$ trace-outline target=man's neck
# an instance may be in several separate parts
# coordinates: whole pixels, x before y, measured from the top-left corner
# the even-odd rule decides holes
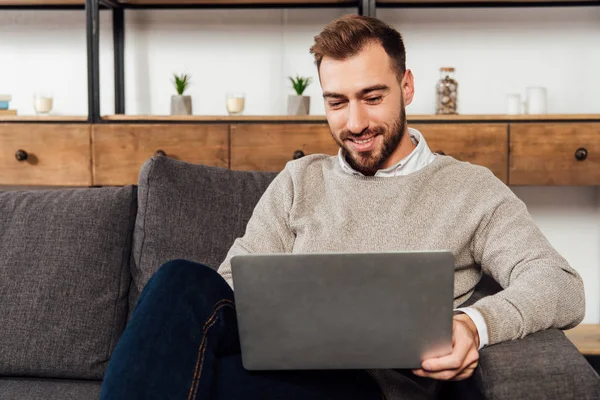
[[[398,146],[382,166],[381,169],[385,169],[390,167],[396,164],[402,160],[406,157],[416,148],[416,144],[412,140],[408,131],[408,126],[406,126],[404,131],[403,136]]]

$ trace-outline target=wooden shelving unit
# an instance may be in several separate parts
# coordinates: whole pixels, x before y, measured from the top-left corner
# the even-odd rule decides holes
[[[292,1],[288,0],[228,0],[221,1],[215,0],[119,0],[119,3],[126,5],[156,5],[158,4],[167,6],[176,5],[181,5],[218,6],[242,6],[249,5],[257,7],[263,5],[285,6],[288,5],[322,5],[326,4],[335,5],[342,5],[355,6],[359,2],[356,0],[308,0],[300,1],[296,0]]]
[[[438,8],[451,7],[517,7],[521,6],[534,7],[534,6],[547,7],[562,5],[571,6],[599,5],[600,1],[596,0],[376,0],[376,6],[382,8],[398,8],[405,7],[409,8],[422,7],[434,7]]]
[[[265,115],[215,116],[203,115],[181,116],[157,115],[109,115],[101,117],[103,122],[171,122],[274,122],[326,122],[326,115],[321,115],[298,116],[278,115]],[[471,122],[475,123],[506,122],[600,122],[600,114],[555,114],[533,115],[507,115],[503,114],[493,115],[407,115],[408,122],[443,122],[447,123],[456,122]]]
[[[101,123],[217,123],[221,122],[228,123],[266,123],[270,122],[287,123],[327,123],[326,115],[293,116],[285,115],[242,115],[238,116],[216,115],[200,115],[182,116],[160,115],[132,115],[117,114],[102,116]],[[503,114],[491,115],[430,115],[418,114],[412,115],[408,114],[406,119],[411,123],[484,123],[501,122],[505,123],[516,122],[545,122],[549,123],[556,122],[600,122],[600,114],[555,114],[533,115],[507,115]],[[0,116],[0,122],[26,122],[39,123],[62,122],[87,122],[87,116],[54,116]]]
[[[600,0],[305,0],[301,1],[297,0],[0,0],[0,9],[85,9],[86,25],[88,76],[88,123],[157,121],[178,123],[193,121],[223,121],[222,117],[193,117],[189,120],[169,117],[142,117],[125,115],[125,90],[124,53],[125,9],[174,9],[179,8],[202,9],[295,8],[356,7],[358,15],[376,16],[376,8],[404,8],[427,7],[437,8],[452,7],[511,7],[600,6]],[[115,114],[124,117],[108,116],[104,117],[100,115],[100,91],[99,30],[92,27],[99,25],[99,9],[112,9],[115,86]],[[415,119],[422,122],[431,121],[506,121],[533,120],[531,116],[520,117],[494,116],[463,116],[438,118],[430,116],[419,116]],[[55,122],[53,119],[46,120],[18,117],[14,118],[0,117],[0,122]],[[233,121],[278,121],[284,121],[284,118],[257,116]],[[589,120],[595,121],[596,116],[592,118],[567,116],[564,120],[576,121]],[[538,118],[539,121],[553,121],[561,118],[543,116]],[[61,121],[78,121],[81,119],[64,117]],[[324,118],[316,116],[313,122]],[[295,119],[289,122],[303,122]]]
[[[583,355],[589,355],[600,356],[600,324],[582,324],[570,330],[564,331],[565,334]]]
[[[88,120],[87,116],[55,116],[51,115],[47,116],[35,116],[0,116],[0,122],[31,122],[35,123],[54,122],[87,122]]]
[[[0,6],[25,6],[23,7],[32,6],[85,6],[85,0],[0,0]]]

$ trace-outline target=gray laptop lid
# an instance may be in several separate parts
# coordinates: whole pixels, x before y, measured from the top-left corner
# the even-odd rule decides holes
[[[274,254],[234,256],[231,262],[243,364],[247,370],[319,369],[418,368],[424,358],[449,354],[451,350],[454,274],[454,258],[452,253],[444,251],[422,252]]]

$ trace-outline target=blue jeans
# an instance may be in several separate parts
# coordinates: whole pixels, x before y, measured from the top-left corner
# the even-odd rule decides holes
[[[173,260],[162,265],[143,290],[131,318],[112,355],[106,371],[100,399],[145,399],[200,399],[205,400],[304,399],[319,400],[350,399],[381,400],[384,396],[375,381],[367,372],[358,370],[286,371],[247,371],[242,366],[233,292],[224,279],[213,269],[200,264],[184,260]]]

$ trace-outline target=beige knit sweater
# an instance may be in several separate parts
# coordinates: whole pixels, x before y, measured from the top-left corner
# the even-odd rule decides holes
[[[565,328],[574,326],[582,320],[585,309],[582,279],[553,248],[533,222],[524,203],[486,168],[458,161],[448,156],[439,156],[429,165],[410,175],[384,178],[349,175],[341,170],[337,158],[324,155],[312,155],[290,162],[271,184],[257,204],[243,237],[236,239],[218,272],[232,285],[230,259],[234,255],[253,253],[296,253],[340,251],[451,250],[455,257],[455,308],[468,299],[483,273],[490,275],[505,289],[497,294],[480,300],[473,305],[483,316],[488,328],[489,344],[520,338],[537,331],[552,327]]]

